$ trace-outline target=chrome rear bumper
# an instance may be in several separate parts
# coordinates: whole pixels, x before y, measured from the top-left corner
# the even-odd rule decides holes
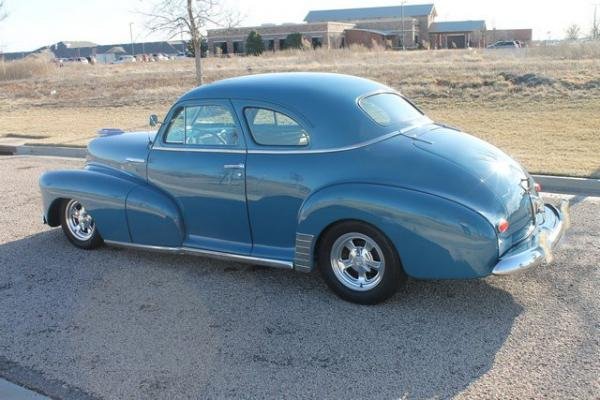
[[[553,260],[553,250],[559,242],[570,225],[570,217],[569,202],[566,200],[562,200],[558,207],[550,204],[545,204],[544,221],[528,239],[514,247],[501,257],[491,273],[495,275],[503,275],[515,273],[541,264],[544,262],[551,263]]]

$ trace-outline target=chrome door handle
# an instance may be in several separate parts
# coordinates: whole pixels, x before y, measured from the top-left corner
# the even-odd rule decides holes
[[[241,163],[237,164],[225,164],[224,167],[226,169],[243,169],[245,168],[245,164],[244,163]]]
[[[139,158],[127,157],[126,160],[127,162],[136,163],[145,163],[146,161],[145,159]]]

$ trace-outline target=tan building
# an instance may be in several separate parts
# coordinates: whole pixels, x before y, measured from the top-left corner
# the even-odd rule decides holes
[[[207,41],[210,54],[230,54],[245,53],[245,48],[246,40],[250,32],[255,31],[262,36],[265,45],[265,49],[274,51],[284,49],[287,35],[293,33],[299,33],[315,47],[338,48],[344,46],[344,31],[355,26],[352,24],[328,21],[324,22],[293,24],[272,25],[268,24],[252,27],[233,28],[225,29],[216,29],[208,30]]]
[[[435,49],[456,49],[472,47],[486,47],[486,25],[484,20],[472,20],[470,21],[455,21],[435,22],[430,25],[429,31],[431,47]]]
[[[406,4],[406,5],[344,9],[320,10],[310,10],[304,19],[305,23],[275,25],[269,24],[252,27],[208,30],[207,38],[209,54],[220,54],[245,53],[246,40],[250,32],[255,31],[261,35],[265,44],[265,49],[275,51],[285,48],[285,39],[289,34],[300,33],[305,41],[315,47],[337,48],[355,44],[371,47],[375,45],[393,49],[437,48],[451,48],[483,47],[498,40],[519,40],[528,43],[531,39],[531,30],[497,30],[487,31],[485,21],[435,21],[437,14],[434,4]]]

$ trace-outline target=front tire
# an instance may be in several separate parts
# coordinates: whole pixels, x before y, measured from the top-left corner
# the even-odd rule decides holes
[[[335,225],[326,231],[320,242],[318,250],[318,265],[325,282],[341,299],[360,304],[374,304],[384,301],[393,295],[399,286],[406,278],[396,251],[389,239],[381,232],[373,226],[361,222],[349,221]]]
[[[80,202],[74,199],[67,199],[62,201],[61,210],[61,226],[65,234],[71,243],[80,248],[88,250],[99,247],[103,241],[96,227],[95,221]]]

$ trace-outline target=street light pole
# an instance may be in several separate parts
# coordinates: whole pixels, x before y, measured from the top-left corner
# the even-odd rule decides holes
[[[404,50],[406,49],[405,44],[405,34],[404,15],[404,5],[406,2],[406,0],[401,0],[401,29],[402,33],[401,34],[402,50]]]
[[[131,49],[131,55],[134,56],[134,43],[133,36],[132,27],[134,23],[132,22],[130,22],[129,25],[130,29],[130,33]]]

